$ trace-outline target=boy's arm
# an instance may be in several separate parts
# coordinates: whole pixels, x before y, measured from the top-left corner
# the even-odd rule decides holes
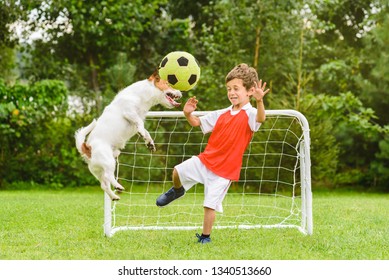
[[[263,100],[258,100],[256,101],[257,105],[257,111],[256,120],[258,123],[262,123],[266,120],[266,116],[265,111]]]
[[[191,98],[190,97],[184,106],[183,111],[186,118],[190,125],[195,127],[200,126],[201,122],[198,116],[191,114],[196,110],[198,101],[195,96]]]
[[[266,81],[262,86],[262,80],[261,80],[256,84],[255,89],[253,95],[253,96],[256,100],[257,106],[257,110],[256,121],[260,123],[263,123],[266,119],[265,109],[263,101],[264,96],[269,92],[269,89],[268,88],[265,92],[266,85]]]

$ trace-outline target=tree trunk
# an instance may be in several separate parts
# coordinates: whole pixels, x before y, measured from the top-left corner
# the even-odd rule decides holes
[[[97,111],[99,113],[103,112],[102,111],[102,98],[98,83],[98,74],[97,67],[98,67],[95,62],[95,60],[92,54],[90,54],[89,57],[89,64],[91,72],[90,83],[91,89],[95,92],[96,100],[95,98]]]

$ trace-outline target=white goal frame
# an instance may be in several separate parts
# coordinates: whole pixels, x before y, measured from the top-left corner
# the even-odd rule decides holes
[[[266,110],[266,116],[284,116],[296,118],[301,127],[302,133],[296,148],[300,172],[299,176],[300,192],[301,206],[300,204],[301,218],[301,223],[298,225],[278,224],[274,225],[245,225],[223,226],[215,226],[214,229],[231,228],[247,229],[260,228],[296,228],[304,234],[310,235],[313,234],[312,201],[311,178],[310,140],[310,136],[309,123],[303,114],[294,110]],[[113,216],[115,209],[115,202],[112,202],[108,195],[104,193],[104,223],[103,227],[105,236],[109,237],[113,236],[116,232],[124,230],[183,230],[198,229],[198,226],[141,226],[116,226],[113,222]],[[184,117],[183,112],[171,111],[152,111],[147,114],[147,117],[154,117],[173,118]],[[195,114],[199,116],[208,113],[207,111],[196,111]]]

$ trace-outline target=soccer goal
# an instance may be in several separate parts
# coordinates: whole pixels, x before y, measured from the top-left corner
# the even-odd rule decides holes
[[[245,229],[264,228],[295,228],[306,234],[313,234],[310,158],[310,141],[308,121],[300,112],[292,110],[266,110],[267,120],[254,135],[244,155],[240,181],[232,183],[223,203],[224,213],[217,213],[214,229],[233,228]],[[128,142],[118,159],[117,168],[117,178],[126,190],[120,194],[121,200],[113,202],[105,194],[104,205],[104,232],[106,236],[111,236],[119,230],[185,230],[202,228],[203,214],[203,186],[198,184],[191,188],[184,197],[163,208],[156,207],[156,198],[172,186],[171,178],[173,167],[186,159],[203,151],[208,140],[209,134],[204,135],[199,127],[191,127],[187,122],[182,112],[154,112],[148,112],[145,125],[155,142],[157,151],[152,153],[146,147],[142,138],[135,136]],[[208,112],[194,112],[200,116]]]

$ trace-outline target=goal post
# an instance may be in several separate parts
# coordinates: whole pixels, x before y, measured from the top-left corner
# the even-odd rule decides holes
[[[254,135],[243,157],[243,163],[239,181],[232,183],[223,203],[224,213],[218,213],[213,229],[234,228],[248,229],[257,228],[294,228],[308,235],[313,234],[311,176],[310,143],[309,124],[304,115],[294,110],[266,110],[266,121]],[[201,228],[203,219],[203,186],[198,184],[191,188],[184,197],[161,209],[155,205],[156,198],[172,186],[171,176],[174,166],[185,160],[202,152],[206,146],[209,134],[203,134],[200,128],[189,126],[182,112],[170,111],[152,111],[147,114],[145,126],[154,140],[157,152],[149,152],[141,137],[135,136],[130,139],[117,161],[117,178],[126,190],[119,194],[121,199],[113,203],[105,193],[104,200],[104,234],[109,237],[121,230],[185,230]],[[209,112],[196,110],[195,115],[201,116]]]

